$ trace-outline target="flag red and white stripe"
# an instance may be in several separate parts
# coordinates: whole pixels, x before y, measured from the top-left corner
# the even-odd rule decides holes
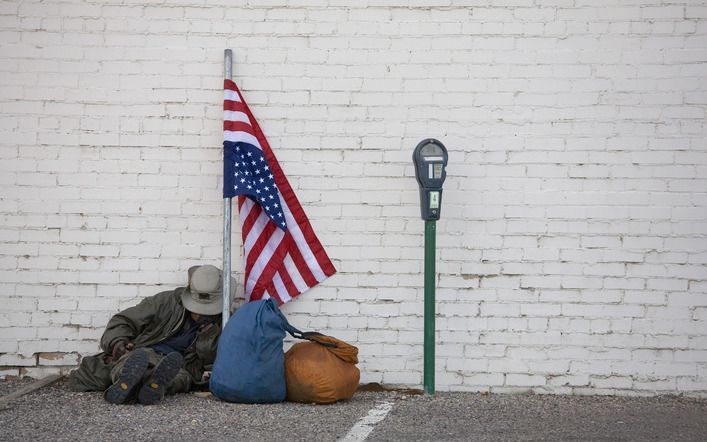
[[[282,304],[297,296],[335,273],[335,268],[315,234],[303,209],[285,176],[266,139],[235,83],[229,79],[224,81],[224,197],[238,196],[238,210],[241,223],[244,249],[244,283],[246,299],[250,301],[272,297]],[[268,175],[274,182],[275,186],[268,184]],[[261,184],[256,187],[256,173]],[[275,204],[267,203],[274,198]],[[258,166],[256,156],[262,163]],[[282,224],[282,217],[287,225]],[[253,184],[254,190],[248,183]]]

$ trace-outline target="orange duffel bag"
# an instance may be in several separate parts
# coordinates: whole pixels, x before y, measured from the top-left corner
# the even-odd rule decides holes
[[[323,404],[331,403],[352,397],[358,387],[360,378],[360,370],[354,365],[358,363],[358,348],[336,338],[314,333],[303,333],[310,342],[297,343],[285,353],[285,373],[288,401]]]

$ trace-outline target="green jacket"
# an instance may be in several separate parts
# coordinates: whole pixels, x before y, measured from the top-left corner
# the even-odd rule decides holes
[[[100,391],[111,385],[110,371],[115,361],[106,362],[105,358],[109,353],[114,343],[121,339],[127,339],[133,342],[136,348],[151,346],[173,335],[181,326],[187,312],[181,302],[181,294],[187,287],[183,287],[170,291],[165,291],[144,299],[137,305],[129,308],[113,316],[109,321],[100,341],[101,354],[84,358],[79,369],[71,373],[68,386],[77,391]],[[215,358],[220,329],[219,324],[198,332],[195,340],[186,350],[184,356],[184,368],[190,375],[192,384],[199,384],[204,371],[210,370]]]

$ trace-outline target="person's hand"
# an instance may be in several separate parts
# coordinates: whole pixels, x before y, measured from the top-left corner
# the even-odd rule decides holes
[[[125,339],[122,339],[114,344],[112,351],[112,356],[113,360],[117,360],[121,357],[126,353],[130,351],[134,348],[134,343]]]

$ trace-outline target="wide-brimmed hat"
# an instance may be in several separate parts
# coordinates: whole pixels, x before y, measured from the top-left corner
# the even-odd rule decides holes
[[[222,271],[218,268],[212,265],[202,265],[198,266],[194,266],[188,269],[188,285],[181,295],[182,303],[187,310],[194,313],[205,315],[216,315],[222,312],[223,308],[222,285]],[[236,286],[235,279],[231,277],[230,287],[231,299],[235,292]]]

